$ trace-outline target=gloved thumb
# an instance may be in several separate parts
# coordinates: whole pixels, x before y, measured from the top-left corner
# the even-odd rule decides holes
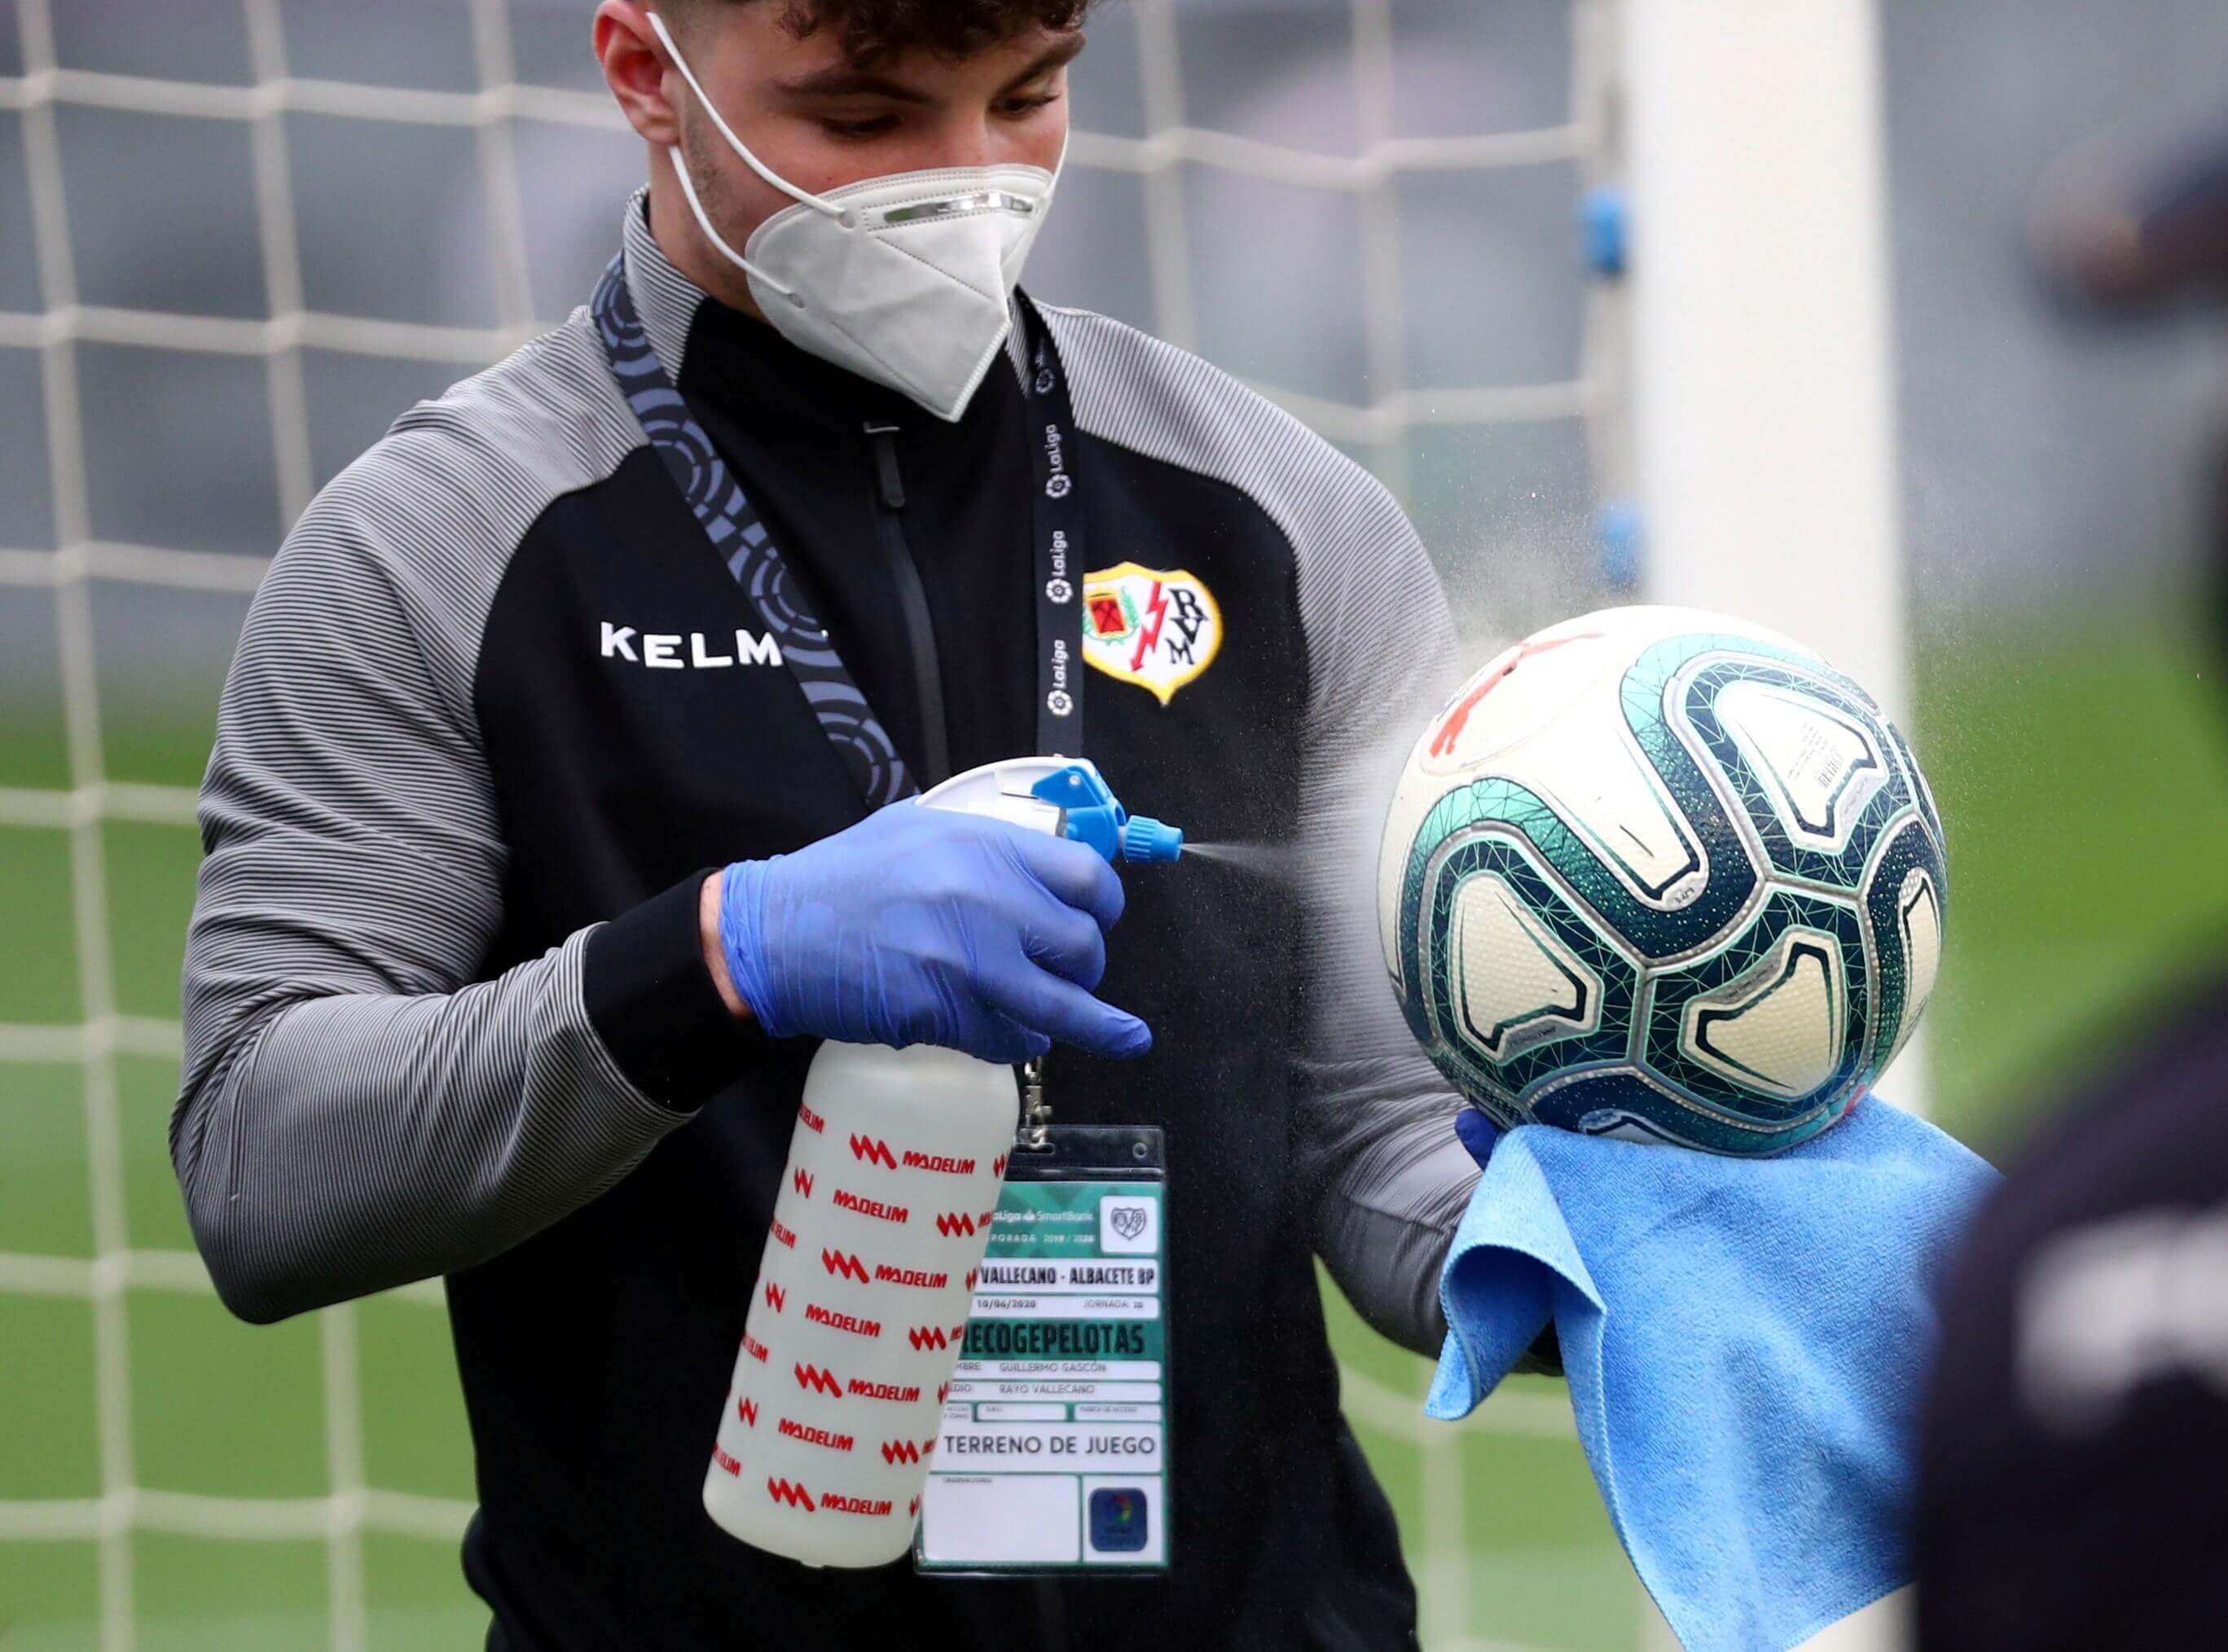
[[[1485,1114],[1473,1106],[1464,1105],[1455,1118],[1456,1133],[1463,1144],[1481,1167],[1486,1165],[1501,1133]]]

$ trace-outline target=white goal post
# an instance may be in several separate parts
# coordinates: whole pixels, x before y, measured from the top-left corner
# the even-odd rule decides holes
[[[1628,0],[1624,61],[1634,248],[1631,266],[1632,418],[1649,552],[1643,564],[1648,599],[1732,611],[1799,637],[1866,684],[1907,729],[1912,713],[1896,471],[1877,18],[1873,0]],[[1906,1052],[1884,1090],[1903,1105],[1924,1111],[1924,1058]]]
[[[1895,452],[1879,20],[1874,0],[1624,0],[1626,139],[1632,216],[1630,391],[1638,488],[1648,540],[1643,588],[1649,600],[1731,611],[1799,637],[1859,679],[1907,729],[1912,713]],[[1904,1643],[1904,1592],[1843,1620],[1807,1644],[1834,1652],[1872,1652]],[[1901,1106],[1925,1111],[1924,1035],[1899,1058],[1882,1089]],[[1655,1643],[1674,1644],[1659,1623]]]

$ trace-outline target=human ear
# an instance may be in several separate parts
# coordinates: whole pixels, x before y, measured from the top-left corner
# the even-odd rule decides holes
[[[667,64],[656,43],[647,9],[635,0],[600,0],[592,24],[593,49],[611,91],[634,131],[648,143],[663,148],[679,143],[680,124],[675,108],[666,94]]]

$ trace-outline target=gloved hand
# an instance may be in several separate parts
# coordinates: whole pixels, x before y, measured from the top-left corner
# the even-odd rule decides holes
[[[1455,1128],[1458,1139],[1482,1168],[1488,1163],[1501,1132],[1484,1112],[1474,1106],[1466,1105],[1456,1115]]]
[[[1132,1058],[1151,1047],[1144,1022],[1092,996],[1105,967],[1104,933],[1120,916],[1125,897],[1115,869],[1087,846],[981,816],[930,808],[907,799],[792,855],[733,864],[724,871],[720,927],[726,963],[736,989],[770,1035],[808,1034],[853,1042],[944,1045],[992,1061],[1015,1062],[1043,1053],[1054,1038],[1102,1055]]]

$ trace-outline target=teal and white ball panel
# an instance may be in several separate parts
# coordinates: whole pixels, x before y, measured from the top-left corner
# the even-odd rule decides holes
[[[1855,889],[1875,833],[1910,802],[1908,791],[1891,758],[1887,724],[1868,696],[1816,658],[1731,636],[1704,634],[1670,639],[1649,648],[1626,675],[1623,696],[1625,716],[1656,746],[1673,734],[1713,780],[1770,874],[1846,890]]]
[[[1937,850],[1947,844],[1943,824],[1930,786],[1912,752],[1898,730],[1891,722],[1885,727],[1895,753],[1898,768],[1924,819]]]
[[[1610,1068],[1571,1070],[1538,1085],[1524,1104],[1524,1120],[1589,1135],[1735,1153],[1753,1152],[1745,1136],[1735,1138],[1741,1145],[1715,1149],[1709,1147],[1722,1126],[1709,1111],[1647,1073],[1629,1066]]]
[[[1598,1030],[1604,983],[1505,875],[1481,871],[1460,884],[1450,908],[1448,948],[1450,996],[1468,1041],[1489,1060],[1501,1063],[1540,1042]]]
[[[1650,973],[1644,1015],[1646,1068],[1674,1091],[1703,1104],[1711,1121],[1695,1143],[1727,1152],[1777,1151],[1817,1132],[1838,1118],[1869,1080],[1873,1024],[1864,929],[1854,903],[1809,892],[1775,887],[1753,919],[1713,951],[1688,964]]]
[[[1909,1040],[1932,992],[1939,965],[1946,895],[1946,875],[1939,842],[1924,817],[1915,812],[1903,817],[1884,838],[1860,892],[1870,966],[1880,1005],[1873,1069],[1884,1070]]]
[[[1674,957],[1705,943],[1732,923],[1755,894],[1757,882],[1751,855],[1716,793],[1674,739],[1670,762],[1651,765],[1659,784],[1642,789],[1619,784],[1572,799],[1555,794],[1572,766],[1566,757],[1545,758],[1541,749],[1562,737],[1572,749],[1603,752],[1601,768],[1613,772],[1623,763],[1623,734],[1599,735],[1577,728],[1555,731],[1506,756],[1493,775],[1443,792],[1416,831],[1396,913],[1396,950],[1404,961],[1421,958],[1413,951],[1429,858],[1437,847],[1482,823],[1503,823],[1531,845],[1598,930],[1637,957]]]
[[[1745,674],[1719,691],[1709,709],[1766,791],[1772,816],[1796,846],[1822,855],[1837,856],[1847,850],[1866,804],[1890,780],[1888,764],[1875,730],[1836,712],[1819,699]]]
[[[1934,982],[1946,894],[1938,816],[1908,746],[1864,689],[1789,639],[1713,614],[1631,607],[1567,621],[1504,651],[1450,700],[1414,747],[1387,823],[1380,868],[1380,918],[1386,962],[1412,1030],[1451,1083],[1505,1124],[1527,1121],[1737,1154],[1776,1153],[1817,1133],[1844,1114],[1908,1038]]]
[[[1406,922],[1416,980],[1429,986],[1403,999],[1412,1029],[1451,1083],[1506,1121],[1514,1120],[1521,1096],[1538,1081],[1577,1064],[1629,1061],[1639,974],[1637,964],[1556,878],[1529,839],[1499,824],[1444,836],[1414,868],[1412,918]]]

